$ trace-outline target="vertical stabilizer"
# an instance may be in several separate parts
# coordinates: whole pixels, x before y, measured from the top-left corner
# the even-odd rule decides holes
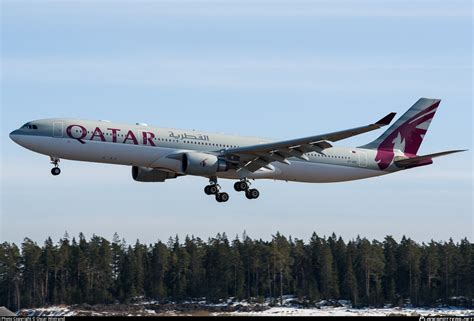
[[[367,149],[374,149],[378,150],[376,160],[379,165],[380,169],[385,169],[390,165],[394,157],[394,150],[399,150],[409,156],[416,155],[440,103],[442,101],[438,99],[421,98],[403,115],[386,131],[377,139],[370,143],[360,147]]]

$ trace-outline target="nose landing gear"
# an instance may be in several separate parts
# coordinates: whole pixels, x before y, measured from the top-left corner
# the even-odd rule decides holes
[[[55,165],[54,166],[51,170],[51,174],[54,176],[58,176],[61,172],[61,171],[58,164],[60,161],[60,159],[52,157],[51,158],[51,164]]]

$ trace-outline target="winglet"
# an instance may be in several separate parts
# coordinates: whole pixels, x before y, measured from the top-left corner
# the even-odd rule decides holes
[[[375,123],[376,125],[383,126],[389,125],[397,113],[393,112],[387,115],[386,116]]]

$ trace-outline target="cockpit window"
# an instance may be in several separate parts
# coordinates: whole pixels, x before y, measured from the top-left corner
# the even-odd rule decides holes
[[[32,125],[27,123],[27,124],[24,125],[20,128],[25,129],[33,129],[37,130],[38,129],[37,125]]]

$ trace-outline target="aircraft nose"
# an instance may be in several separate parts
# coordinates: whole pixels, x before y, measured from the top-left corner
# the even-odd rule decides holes
[[[20,134],[20,131],[19,130],[16,130],[12,131],[9,135],[10,139],[14,141],[16,143],[18,143],[18,139]]]

